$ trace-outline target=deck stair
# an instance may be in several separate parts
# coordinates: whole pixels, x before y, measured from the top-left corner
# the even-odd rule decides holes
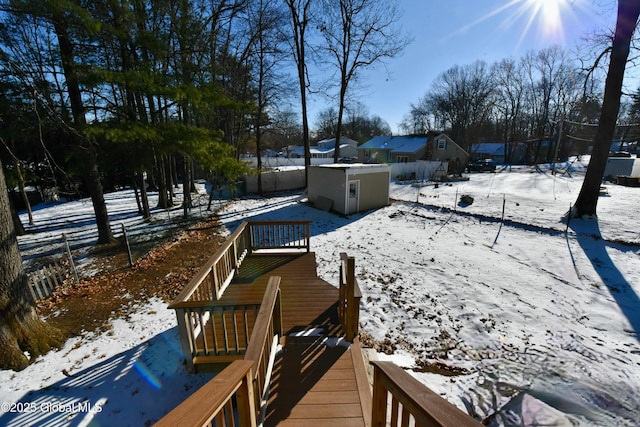
[[[315,254],[309,250],[309,221],[271,222],[262,221],[242,224],[169,306],[176,311],[182,346],[187,366],[194,371],[222,363],[227,366],[208,383],[159,421],[158,426],[358,426],[476,426],[480,424],[426,388],[401,369],[387,362],[376,362],[373,390],[368,380],[358,335],[359,311],[361,295],[356,279],[353,257],[340,254],[340,282],[337,287],[317,277]]]

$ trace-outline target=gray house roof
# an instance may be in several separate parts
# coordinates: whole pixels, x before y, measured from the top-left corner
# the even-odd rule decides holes
[[[317,142],[317,148],[331,149],[335,147],[335,137],[331,138],[328,138]],[[357,148],[358,142],[352,139],[342,136],[340,140],[340,147],[343,147],[345,145],[349,145]]]
[[[427,145],[427,136],[378,136],[371,139],[358,147],[360,149],[386,149],[398,153],[415,153]]]

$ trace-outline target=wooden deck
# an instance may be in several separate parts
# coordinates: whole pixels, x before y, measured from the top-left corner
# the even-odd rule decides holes
[[[276,360],[270,387],[270,394],[264,426],[366,426],[370,417],[372,396],[359,344],[351,345],[340,338],[343,334],[337,311],[339,289],[317,277],[315,253],[305,253],[292,255],[252,255],[245,259],[237,275],[216,305],[245,304],[260,304],[270,276],[281,276],[283,337],[280,342],[284,349]],[[328,337],[332,345],[325,345]]]
[[[339,336],[342,332],[337,314],[338,288],[317,277],[315,254],[311,252],[302,254],[288,255],[278,255],[258,254],[247,257],[242,264],[237,275],[226,290],[220,299],[212,304],[213,306],[239,304],[261,304],[269,277],[274,276],[281,276],[282,306],[282,315],[284,334],[301,333],[312,330],[318,331],[327,336]]]
[[[390,362],[372,362],[374,369],[373,392],[369,383],[358,338],[359,310],[362,296],[357,282],[353,258],[340,253],[339,283],[335,286],[317,277],[315,254],[310,252],[310,222],[303,220],[285,221],[255,221],[242,223],[191,279],[170,305],[175,310],[186,367],[192,371],[215,364],[227,364],[217,376],[156,423],[161,427],[188,426],[368,426],[373,425],[453,427],[476,426],[480,424]],[[278,339],[282,350],[277,355]]]

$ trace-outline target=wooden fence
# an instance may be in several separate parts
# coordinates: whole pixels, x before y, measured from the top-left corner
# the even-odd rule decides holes
[[[60,285],[72,275],[71,268],[66,258],[62,258],[40,268],[32,272],[28,276],[28,284],[30,292],[35,302],[45,299],[51,294],[56,287]]]

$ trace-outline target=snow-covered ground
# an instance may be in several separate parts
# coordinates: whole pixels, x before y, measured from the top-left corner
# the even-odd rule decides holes
[[[356,270],[362,291],[361,330],[388,352],[377,357],[392,360],[457,406],[482,418],[495,414],[490,425],[539,425],[640,426],[640,219],[638,215],[640,189],[607,185],[608,194],[600,197],[597,220],[573,220],[567,229],[562,217],[576,198],[584,176],[576,173],[566,176],[526,170],[491,174],[472,174],[469,181],[419,187],[391,184],[391,206],[345,218],[314,209],[298,194],[267,198],[248,198],[227,206],[220,217],[230,230],[246,219],[312,219],[312,249],[317,255],[319,275],[336,285],[340,251],[356,257]],[[143,315],[113,321],[112,330],[102,334],[89,334],[69,340],[63,349],[46,355],[22,372],[0,372],[0,425],[143,425],[155,421],[211,377],[187,374],[182,366],[174,315],[156,299],[139,310]],[[450,376],[424,372],[437,363],[460,375]],[[469,206],[459,201],[464,194],[474,197]],[[63,411],[80,408],[75,414]]]

